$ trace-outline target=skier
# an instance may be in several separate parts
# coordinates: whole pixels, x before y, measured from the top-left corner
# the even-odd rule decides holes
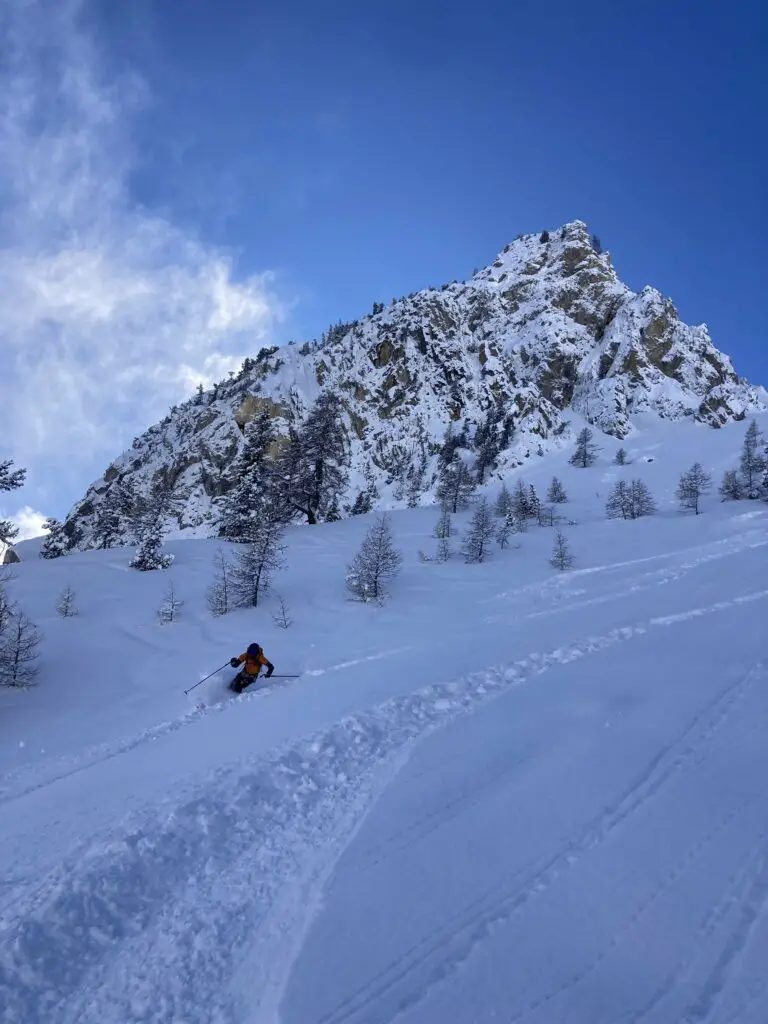
[[[230,684],[230,689],[239,694],[258,678],[262,667],[268,668],[264,678],[268,678],[274,673],[274,666],[266,657],[261,647],[256,643],[251,643],[246,651],[238,657],[233,657],[230,662],[231,666],[236,668],[243,663],[243,667]]]

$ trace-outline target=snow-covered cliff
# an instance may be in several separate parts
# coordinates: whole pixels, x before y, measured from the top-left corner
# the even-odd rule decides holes
[[[233,461],[242,443],[244,424],[266,408],[282,436],[304,417],[321,390],[332,389],[338,397],[349,442],[348,508],[365,484],[375,484],[381,504],[406,503],[406,477],[413,503],[412,465],[419,463],[418,488],[426,502],[433,492],[438,448],[450,423],[470,441],[490,414],[506,420],[505,443],[491,471],[499,475],[533,455],[573,441],[567,418],[571,408],[601,430],[622,438],[630,431],[632,413],[651,410],[668,419],[694,418],[714,427],[768,406],[768,393],[737,377],[728,357],[715,348],[705,327],[683,325],[672,303],[650,286],[637,295],[618,279],[608,254],[595,251],[585,224],[577,220],[556,231],[521,236],[468,281],[412,294],[354,323],[332,327],[320,341],[260,351],[237,375],[175,408],[120,456],[70,513],[65,526],[73,547],[92,547],[93,516],[114,483],[132,482],[140,494],[158,477],[174,483],[180,500],[178,522],[170,526],[214,532],[220,498],[233,484]]]

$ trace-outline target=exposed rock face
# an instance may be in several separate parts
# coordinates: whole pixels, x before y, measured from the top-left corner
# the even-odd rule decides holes
[[[159,474],[175,484],[184,501],[179,526],[207,531],[215,528],[218,498],[232,486],[231,471],[245,423],[266,408],[284,437],[291,423],[302,419],[321,389],[333,388],[339,396],[350,444],[350,502],[364,480],[376,482],[382,501],[391,504],[403,463],[418,456],[429,463],[423,493],[432,490],[436,452],[448,423],[474,428],[494,405],[514,416],[514,439],[498,461],[499,474],[533,454],[572,441],[566,417],[570,407],[603,431],[622,438],[630,431],[632,413],[651,411],[668,418],[693,418],[715,427],[768,405],[768,394],[737,377],[729,359],[714,347],[706,328],[683,325],[672,303],[650,287],[636,295],[618,279],[608,254],[593,250],[585,223],[575,221],[550,234],[547,242],[539,234],[522,236],[469,281],[415,293],[355,323],[333,327],[320,342],[263,350],[245,364],[240,374],[178,408],[133,443],[69,514],[66,529],[74,546],[90,547],[92,515],[115,480],[131,477],[140,492]]]

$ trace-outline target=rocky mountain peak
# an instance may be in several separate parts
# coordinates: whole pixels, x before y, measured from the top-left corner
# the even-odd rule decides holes
[[[176,486],[178,526],[206,533],[215,530],[220,502],[233,484],[233,468],[247,422],[266,410],[278,429],[273,454],[277,458],[291,430],[303,421],[320,392],[331,389],[337,396],[348,441],[349,481],[346,509],[365,486],[385,505],[433,500],[439,447],[450,423],[470,445],[491,419],[505,442],[487,471],[499,477],[531,456],[572,441],[567,415],[571,409],[606,433],[626,437],[634,412],[649,411],[667,418],[693,418],[714,427],[768,405],[768,393],[738,378],[727,356],[716,350],[705,327],[683,325],[671,301],[649,286],[636,294],[620,281],[609,256],[581,220],[554,230],[519,236],[471,279],[417,292],[386,305],[375,303],[371,314],[354,322],[334,325],[317,341],[263,349],[245,362],[239,374],[173,410],[118,458],[69,515],[66,528],[73,546],[93,546],[93,524],[110,489],[128,481],[139,494],[160,477]]]

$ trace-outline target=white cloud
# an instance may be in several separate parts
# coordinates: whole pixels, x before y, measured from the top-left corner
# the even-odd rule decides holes
[[[191,232],[132,204],[127,184],[135,162],[130,131],[134,118],[150,100],[146,86],[135,75],[109,76],[95,43],[83,25],[81,4],[73,0],[24,0],[0,6],[0,36],[7,44],[9,58],[0,74],[0,350],[2,354],[0,425],[3,449],[21,465],[29,466],[29,482],[52,492],[69,485],[69,500],[140,431],[189,394],[198,382],[208,383],[223,376],[266,341],[283,313],[269,273],[237,280],[230,255],[205,244]]]
[[[11,521],[18,527],[19,531],[18,535],[14,542],[18,542],[38,537],[44,535],[47,531],[42,529],[47,517],[36,510],[28,506],[24,506],[14,515],[10,517]]]

